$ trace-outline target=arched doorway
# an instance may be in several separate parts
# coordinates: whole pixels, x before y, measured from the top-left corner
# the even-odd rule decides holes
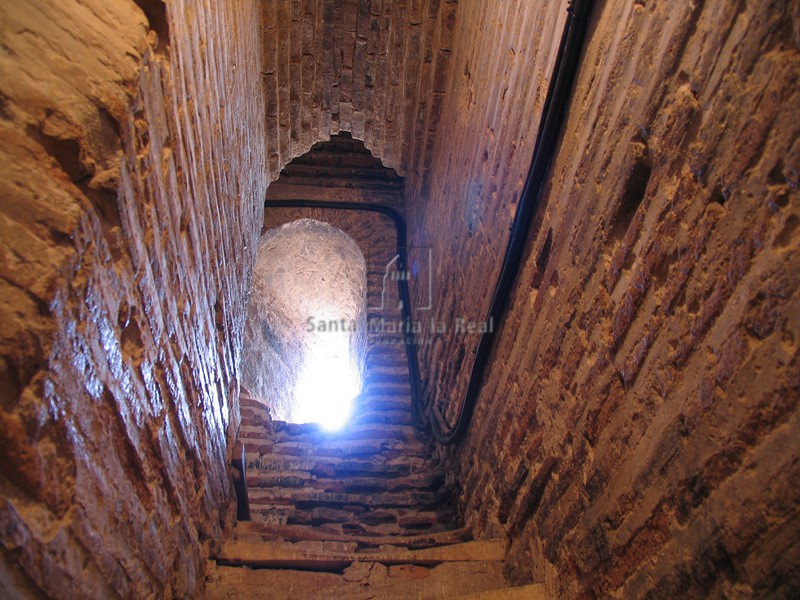
[[[366,262],[356,242],[342,231],[326,223],[311,219],[299,219],[266,232],[260,239],[249,300],[242,360],[242,384],[250,395],[266,404],[273,419],[295,423],[318,423],[327,429],[337,429],[345,423],[350,413],[351,400],[360,392],[366,344]]]

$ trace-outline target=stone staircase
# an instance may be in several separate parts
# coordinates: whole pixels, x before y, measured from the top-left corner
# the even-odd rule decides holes
[[[432,533],[458,528],[459,524],[450,496],[444,486],[444,473],[430,458],[430,444],[411,425],[411,399],[404,348],[400,334],[374,333],[368,347],[363,392],[355,401],[352,420],[340,431],[329,433],[316,424],[290,424],[270,420],[266,406],[244,395],[240,399],[242,423],[238,437],[246,451],[246,475],[251,517],[255,522],[280,528],[286,540],[303,540],[321,533],[327,536],[412,536],[421,532]]]
[[[335,434],[310,424],[290,424],[271,421],[264,405],[249,397],[240,398],[242,421],[239,440],[245,445],[247,482],[251,520],[238,522],[230,538],[210,546],[206,587],[208,599],[262,599],[266,600],[367,599],[529,598],[542,598],[540,587],[510,588],[503,572],[504,540],[474,540],[470,529],[462,527],[444,484],[444,473],[430,458],[431,446],[411,425],[411,397],[401,333],[370,333],[363,392],[357,399],[350,424]]]
[[[207,565],[206,599],[211,600],[253,599],[258,600],[310,600],[315,599],[358,600],[440,600],[462,598],[478,600],[507,599],[545,600],[544,590],[538,584],[511,588],[503,573],[504,540],[483,540],[431,546],[417,549],[396,544],[365,547],[356,542],[315,541],[293,543],[254,539],[254,527],[237,528],[235,539],[224,542],[215,552],[215,559]]]

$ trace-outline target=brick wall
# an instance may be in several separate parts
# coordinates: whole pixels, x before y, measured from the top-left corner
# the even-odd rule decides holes
[[[162,4],[146,2],[147,18],[133,1],[34,1],[5,4],[0,10],[5,51],[0,61],[2,88],[0,160],[3,166],[0,250],[2,310],[2,406],[0,410],[2,590],[10,586],[53,597],[197,597],[203,577],[202,541],[218,537],[231,514],[227,443],[237,426],[237,365],[248,280],[261,218],[266,175],[257,3],[242,0],[222,3],[169,2],[168,19]]]
[[[429,249],[433,260],[433,310],[415,313],[435,342],[422,350],[423,382],[427,394],[439,400],[463,397],[478,334],[465,334],[456,330],[455,320],[480,321],[486,313],[510,226],[533,152],[538,124],[566,13],[552,2],[545,7],[510,2],[492,9],[479,3],[468,3],[460,7],[451,71],[442,124],[447,134],[439,138],[431,163],[430,189],[420,177],[410,176],[406,184],[406,208],[411,246]],[[412,252],[410,262],[424,269],[425,254]],[[413,289],[418,295],[415,306],[426,306],[425,290]],[[430,320],[445,326],[445,332],[431,332]],[[450,417],[456,402],[442,404]]]
[[[462,486],[462,510],[485,536],[502,527],[512,538],[509,560],[518,579],[541,578],[560,597],[792,596],[798,590],[798,388],[798,166],[798,11],[792,2],[674,4],[615,1],[598,4],[563,137],[528,248],[528,253],[466,443],[445,456],[454,482]],[[436,248],[436,314],[484,314],[488,301],[487,266],[504,247],[515,199],[530,159],[531,139],[546,76],[559,20],[555,3],[516,3],[499,12],[472,5],[460,7],[448,100],[433,158],[431,194],[412,197],[407,208],[417,242]],[[422,359],[427,392],[450,409],[463,395],[473,341],[444,336]],[[481,51],[488,43],[499,49],[495,54]]]
[[[264,42],[264,79],[266,103],[266,138],[269,166],[273,180],[290,160],[308,151],[313,144],[341,131],[350,131],[389,167],[404,175],[413,171],[422,174],[426,169],[442,108],[456,17],[456,3],[448,0],[414,0],[409,2],[324,0],[317,2],[306,0],[269,0],[264,3],[262,30]]]

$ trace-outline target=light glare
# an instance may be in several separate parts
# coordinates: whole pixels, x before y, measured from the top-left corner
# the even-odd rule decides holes
[[[360,383],[358,375],[351,362],[346,341],[329,334],[317,336],[307,354],[299,377],[295,387],[295,402],[294,421],[300,423],[318,423],[325,429],[331,431],[337,430],[344,426],[350,416],[353,398],[360,392]]]

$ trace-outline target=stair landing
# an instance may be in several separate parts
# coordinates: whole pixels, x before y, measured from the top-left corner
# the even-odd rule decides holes
[[[416,549],[395,545],[383,545],[372,548],[359,548],[356,543],[326,541],[278,542],[231,540],[220,544],[207,566],[206,598],[210,600],[252,599],[257,600],[312,600],[322,599],[351,600],[443,600],[461,598],[476,600],[537,600],[546,598],[540,585],[512,587],[505,578],[502,559],[505,552],[505,542],[501,540],[480,540]]]

